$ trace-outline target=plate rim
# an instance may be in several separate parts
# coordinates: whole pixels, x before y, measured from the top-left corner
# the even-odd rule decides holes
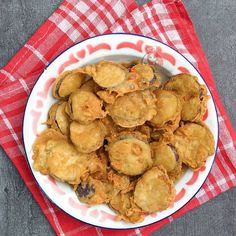
[[[147,227],[166,219],[179,211],[185,207],[196,195],[202,187],[209,175],[215,162],[218,147],[219,139],[219,119],[215,100],[209,87],[204,78],[200,72],[184,55],[180,53],[174,48],[165,43],[151,37],[140,34],[121,32],[117,32],[115,33],[109,33],[96,35],[85,39],[75,43],[58,54],[58,55],[48,62],[47,66],[46,66],[35,81],[29,94],[26,103],[24,110],[24,113],[22,121],[22,134],[21,134],[23,142],[23,146],[25,153],[25,157],[27,164],[34,179],[39,187],[40,190],[43,195],[47,197],[47,199],[65,213],[74,219],[92,226],[97,227],[104,229],[115,230],[128,230],[140,228]],[[156,221],[142,226],[131,227],[125,228],[111,228],[103,226],[92,224],[77,218],[68,213],[68,212],[57,205],[46,193],[43,189],[38,182],[30,165],[28,156],[26,150],[24,136],[24,126],[25,122],[26,108],[28,107],[28,103],[31,97],[33,91],[37,83],[42,75],[53,62],[64,53],[73,47],[81,43],[89,40],[95,38],[106,36],[108,36],[109,35],[130,35],[132,36],[146,38],[164,45],[173,50],[179,55],[182,57],[197,71],[201,78],[204,82],[211,96],[216,114],[217,128],[217,140],[215,143],[216,145],[213,160],[210,168],[209,171],[200,187],[199,187],[191,198],[181,207],[178,210],[162,219]]]

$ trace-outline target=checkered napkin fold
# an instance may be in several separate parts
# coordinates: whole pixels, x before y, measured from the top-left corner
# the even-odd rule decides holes
[[[236,185],[236,136],[225,111],[216,89],[209,66],[194,29],[191,21],[181,0],[154,0],[142,6],[138,7],[133,0],[65,0],[52,15],[36,32],[23,47],[9,62],[5,67],[0,70],[0,143],[3,148],[20,173],[27,186],[40,206],[55,231],[59,235],[120,235],[121,232],[97,228],[78,221],[61,211],[43,195],[32,176],[26,162],[22,139],[22,122],[25,105],[30,92],[38,77],[53,58],[70,46],[86,38],[101,34],[115,32],[129,32],[149,36],[165,43],[174,48],[181,53],[193,64],[199,69],[212,93],[216,103],[219,120],[219,139],[217,155],[211,172],[201,189],[193,199],[183,208],[170,217],[152,225],[142,228],[122,231],[122,235],[148,235],[170,221],[188,211],[204,203],[212,198]]]

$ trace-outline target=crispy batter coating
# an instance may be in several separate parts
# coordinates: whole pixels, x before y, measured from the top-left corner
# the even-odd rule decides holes
[[[175,190],[173,182],[170,180],[165,169],[161,167],[153,167],[153,168],[144,173],[136,185],[134,193],[134,202],[145,212],[146,212],[150,213],[167,209],[169,207],[175,196]]]
[[[69,134],[69,118],[65,111],[65,108],[67,103],[65,102],[58,102],[60,103],[53,104],[50,109],[48,113],[48,117],[47,124],[50,128],[52,128],[61,132],[62,134],[67,135]]]
[[[156,104],[155,106],[156,99],[153,93],[149,90],[145,90],[143,91],[138,91],[130,93],[127,94],[121,97],[117,98],[114,104],[110,104],[106,107],[109,114],[111,116],[115,123],[123,127],[133,127],[144,124],[146,121],[151,120],[156,113]]]
[[[183,163],[195,170],[203,166],[208,156],[213,155],[214,151],[215,151],[214,144],[214,139],[212,134],[208,127],[202,123],[186,123],[186,124],[177,129],[175,133],[175,142],[174,144],[178,152],[181,153]]]
[[[55,82],[54,81],[52,93],[53,95],[56,99],[60,99],[68,97],[69,95],[80,87],[84,80],[86,76],[87,75],[83,73],[79,70],[74,70],[70,71],[66,71],[59,75]]]
[[[156,108],[157,112],[150,122],[155,127],[170,130],[175,130],[179,125],[179,124],[181,117],[181,110],[182,108],[180,100],[176,94],[175,92],[164,90],[157,90],[153,92],[155,93],[157,99],[156,104]]]
[[[143,221],[145,216],[141,209],[134,203],[132,195],[134,194],[130,193],[119,193],[113,196],[110,201],[109,204],[111,208],[115,210],[118,214],[117,220],[123,220],[127,222],[136,223],[141,222]]]
[[[119,172],[124,174],[133,176],[142,174],[144,171],[152,166],[151,150],[149,144],[145,142],[138,139],[131,135],[130,137],[121,136],[117,138],[118,139],[114,141],[108,144],[108,150],[110,162],[112,167]]]
[[[78,151],[84,153],[90,153],[100,148],[103,144],[106,132],[106,130],[103,124],[100,120],[96,120],[91,123],[86,125],[81,124],[75,121],[73,121],[70,125],[70,137],[72,142],[75,146]]]
[[[89,177],[87,181],[81,183],[76,190],[76,193],[80,201],[91,205],[99,204],[103,203],[108,202],[108,197],[109,195],[107,193],[106,184],[103,182],[97,179],[93,179],[92,177]]]
[[[142,222],[147,214],[167,209],[174,200],[175,194],[174,182],[180,179],[184,170],[188,166],[195,170],[201,167],[205,162],[208,156],[214,154],[214,138],[209,129],[201,120],[207,108],[208,95],[205,86],[199,84],[196,76],[181,74],[173,76],[160,87],[160,80],[163,68],[157,68],[137,60],[128,63],[103,61],[74,70],[63,72],[56,80],[53,86],[53,97],[59,100],[49,109],[47,122],[48,128],[38,136],[33,146],[33,166],[36,171],[49,175],[62,182],[66,182],[72,186],[80,201],[92,205],[105,203],[117,213],[117,220],[123,220],[130,223]]]
[[[87,155],[82,154],[77,152],[73,145],[68,143],[67,139],[58,132],[52,129],[48,129],[39,135],[39,136],[34,144],[33,148],[34,156],[33,154],[34,164],[34,168],[44,174],[48,174],[63,182],[67,182],[71,184],[79,184],[81,180],[82,175],[84,175],[87,171]]]
[[[173,91],[175,92],[182,98],[183,106],[181,114],[181,119],[185,121],[198,121],[202,120],[204,114],[205,114],[207,106],[207,102],[209,98],[208,94],[207,96],[207,91],[205,86],[198,83],[198,81],[197,77],[189,74],[184,74],[184,73],[172,77],[165,83],[164,88],[164,89]]]
[[[128,71],[125,67],[120,64],[112,62],[106,61],[102,61],[97,64],[93,65],[89,65],[85,66],[84,71],[93,77],[94,81],[100,86],[104,88],[108,88],[116,86],[123,82],[126,79]]]
[[[161,166],[166,169],[168,175],[171,180],[176,181],[181,176],[183,171],[182,168],[182,161],[177,151],[173,145],[170,142],[162,140],[158,142],[151,143],[152,154],[153,162],[153,166]]]
[[[70,95],[66,108],[66,111],[69,115],[71,119],[77,121],[82,124],[87,124],[99,118],[102,118],[106,116],[106,113],[102,110],[103,103],[94,93],[80,89]]]

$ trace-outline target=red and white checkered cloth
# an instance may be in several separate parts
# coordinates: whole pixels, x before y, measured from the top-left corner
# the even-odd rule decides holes
[[[60,210],[45,197],[34,180],[26,163],[22,140],[22,120],[27,98],[37,78],[52,59],[61,52],[72,45],[88,37],[109,32],[129,32],[141,34],[155,38],[167,44],[176,49],[185,56],[199,69],[206,81],[215,99],[219,117],[219,126],[220,136],[216,159],[209,177],[195,197],[183,208],[170,217],[150,226],[137,229],[122,231],[122,235],[147,235],[186,212],[200,205],[236,185],[236,136],[221,102],[214,83],[209,66],[196,34],[192,23],[181,0],[154,0],[140,7],[132,0],[65,0],[53,14],[36,32],[23,47],[9,62],[5,67],[0,70],[0,143],[3,148],[16,167],[55,231],[59,235],[120,235],[121,231],[115,231],[93,227],[74,219]]]

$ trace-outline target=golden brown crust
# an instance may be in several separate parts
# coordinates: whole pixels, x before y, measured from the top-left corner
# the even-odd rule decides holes
[[[181,119],[185,121],[198,121],[202,120],[204,114],[205,114],[207,103],[209,96],[207,95],[207,91],[205,86],[198,83],[198,78],[195,76],[188,74],[181,73],[170,78],[164,85],[164,89],[173,91],[179,95],[181,97],[183,105],[181,116]]]
[[[214,138],[211,132],[207,126],[205,124],[201,123],[186,123],[176,130],[175,135],[175,139],[174,144],[177,149],[181,154],[183,163],[195,170],[201,167],[205,162],[208,156],[209,156],[213,154],[215,150],[214,143]]]
[[[165,169],[161,167],[153,167],[153,168],[144,173],[136,185],[134,193],[134,202],[145,212],[151,213],[167,209],[173,201],[175,196],[175,190],[173,182],[170,180]]]
[[[133,127],[144,124],[147,121],[151,120],[156,113],[156,104],[155,106],[156,99],[154,95],[151,91],[147,90],[143,90],[145,91],[138,91],[130,93],[116,99],[116,101],[112,104],[107,105],[106,109],[116,124],[123,127],[129,127],[127,128]]]

